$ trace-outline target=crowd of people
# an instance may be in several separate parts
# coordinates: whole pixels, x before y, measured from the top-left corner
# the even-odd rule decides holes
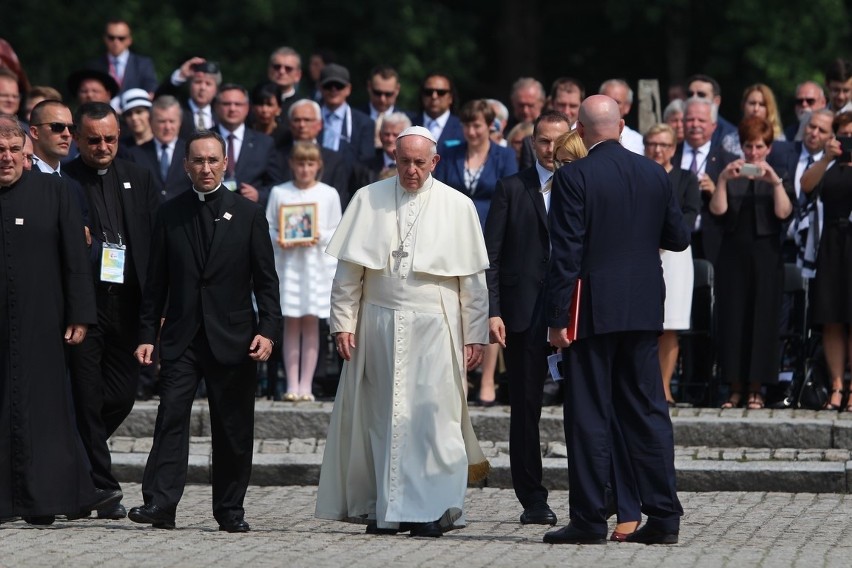
[[[492,406],[501,387],[509,389],[511,471],[524,523],[557,524],[542,479],[538,431],[550,352],[563,349],[566,440],[570,448],[571,524],[544,537],[550,543],[602,542],[608,510],[619,516],[612,540],[675,543],[681,511],[675,491],[669,407],[677,403],[673,381],[679,362],[679,332],[690,328],[694,258],[709,262],[715,271],[716,348],[697,355],[698,364],[717,367],[729,391],[721,407],[764,408],[779,382],[779,334],[791,318],[784,294],[784,264],[797,262],[811,281],[811,324],[822,336],[831,381],[826,410],[852,411],[844,377],[852,352],[852,155],[852,62],[839,59],[826,68],[824,85],[806,80],[795,88],[795,122],[784,129],[775,93],[761,82],[744,89],[737,126],[719,116],[721,86],[709,75],[695,74],[672,93],[658,123],[641,133],[625,125],[635,99],[627,81],[611,78],[590,95],[580,79],[558,77],[548,90],[535,78],[519,77],[504,104],[494,97],[461,101],[448,73],[428,72],[417,85],[421,108],[402,110],[396,104],[403,85],[395,68],[377,64],[366,77],[367,105],[350,105],[354,82],[348,69],[327,53],[312,53],[305,82],[299,52],[280,46],[269,55],[266,78],[251,88],[224,79],[220,66],[202,55],[188,59],[160,82],[151,59],[133,52],[129,22],[111,19],[104,28],[105,53],[64,77],[68,102],[54,84],[30,86],[18,58],[4,57],[0,75],[0,218],[5,229],[0,328],[3,387],[0,440],[12,469],[0,477],[0,518],[49,525],[57,515],[122,519],[172,529],[186,476],[189,408],[202,380],[210,403],[214,451],[212,509],[222,531],[247,532],[242,504],[250,471],[257,363],[283,358],[286,402],[311,401],[326,324],[343,365],[320,482],[317,516],[366,523],[368,533],[436,536],[462,524],[466,481],[488,473],[467,413],[468,388],[477,387],[471,403]],[[130,412],[135,398],[156,392],[160,401],[154,441],[143,481],[144,505],[125,511],[106,442]],[[42,404],[57,418],[45,427],[31,409]],[[77,472],[55,486],[46,471]],[[65,449],[33,446],[48,438]],[[48,349],[34,348],[35,338],[48,338]],[[567,314],[573,295],[580,317]],[[503,367],[509,382],[497,385]]]

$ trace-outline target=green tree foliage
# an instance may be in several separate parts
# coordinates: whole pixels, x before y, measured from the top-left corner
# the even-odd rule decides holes
[[[697,0],[611,0],[546,3],[536,0],[469,0],[461,3],[450,0],[365,0],[346,4],[335,0],[182,0],[172,3],[95,0],[42,0],[17,4],[14,10],[3,10],[1,35],[12,43],[34,84],[50,84],[64,89],[66,75],[103,51],[103,24],[111,15],[125,18],[132,24],[135,50],[154,58],[161,79],[189,56],[201,55],[221,63],[226,80],[252,86],[265,77],[268,54],[278,45],[291,45],[303,54],[305,69],[308,55],[317,48],[332,49],[353,76],[353,100],[365,100],[364,84],[368,70],[378,62],[393,65],[400,71],[403,82],[401,106],[412,109],[418,105],[416,86],[427,70],[440,69],[454,76],[463,100],[484,95],[507,99],[511,81],[520,76],[536,76],[547,85],[557,76],[570,75],[582,79],[592,93],[603,79],[620,76],[634,84],[640,78],[660,78],[662,88],[699,71],[715,76],[723,86],[723,114],[734,120],[739,116],[739,95],[747,84],[764,81],[776,91],[782,110],[790,109],[794,85],[805,79],[821,80],[823,67],[835,56],[850,56],[849,0],[719,0],[713,3]]]

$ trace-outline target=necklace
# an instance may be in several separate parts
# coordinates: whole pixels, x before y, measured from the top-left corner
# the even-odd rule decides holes
[[[393,271],[398,273],[402,259],[409,256],[409,253],[403,250],[404,243],[415,226],[420,214],[425,206],[426,200],[424,199],[416,215],[404,237],[402,235],[400,227],[399,210],[400,205],[399,201],[398,182],[398,176],[395,182],[396,226],[399,239],[399,247],[391,253],[394,259],[394,264]],[[431,178],[430,189],[434,183],[434,178]]]
[[[464,183],[469,195],[473,195],[475,191],[488,157],[486,152],[485,158],[478,168],[471,170],[467,165],[470,161],[469,156],[465,161],[464,172]]]

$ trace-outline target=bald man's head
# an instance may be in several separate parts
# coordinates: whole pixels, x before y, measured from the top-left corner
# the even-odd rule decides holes
[[[617,102],[613,99],[604,95],[592,95],[584,100],[580,107],[578,129],[587,148],[603,140],[619,140],[624,124]]]

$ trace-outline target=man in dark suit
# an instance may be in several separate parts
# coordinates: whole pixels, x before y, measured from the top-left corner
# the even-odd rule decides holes
[[[687,86],[687,98],[697,97],[706,99],[714,104],[717,110],[715,120],[716,126],[712,136],[713,145],[721,146],[722,141],[727,135],[737,133],[737,126],[717,114],[721,103],[721,88],[718,82],[713,78],[707,75],[701,74],[696,74],[689,77],[686,82]]]
[[[799,132],[803,122],[807,123],[807,118],[809,114],[826,107],[827,103],[823,88],[817,83],[813,81],[805,81],[797,85],[794,98],[794,111],[796,120],[791,122],[784,130],[785,139],[788,141],[801,141],[804,137],[804,131],[800,137]]]
[[[198,57],[192,57],[186,61],[167,78],[157,89],[156,96],[167,95],[180,96],[182,101],[182,116],[179,137],[184,140],[197,130],[209,130],[215,126],[215,119],[212,104],[222,82],[222,74],[217,63]],[[188,86],[186,94],[180,95],[181,86]]]
[[[715,217],[709,213],[709,201],[714,191],[719,174],[730,162],[736,160],[737,156],[725,150],[714,135],[717,130],[718,107],[709,98],[694,96],[687,100],[684,116],[684,142],[679,144],[672,160],[672,164],[679,164],[682,169],[693,172],[698,178],[702,199],[702,206],[697,228],[693,237],[693,250],[696,258],[704,258],[714,264],[721,245],[722,231]]]
[[[119,19],[107,21],[103,38],[108,53],[88,62],[87,67],[107,73],[115,80],[122,92],[132,88],[140,88],[146,90],[152,97],[158,85],[155,69],[151,59],[134,53],[129,49],[133,42],[130,26],[126,21]]]
[[[374,154],[374,122],[368,115],[350,106],[347,101],[351,93],[351,85],[349,72],[345,67],[331,62],[321,72],[319,85],[322,97],[321,105],[323,130],[318,138],[322,147],[341,152],[350,162],[367,162]]]
[[[484,234],[490,265],[486,272],[489,295],[489,322],[491,341],[502,345],[509,379],[509,397],[511,409],[509,450],[513,489],[524,509],[519,521],[524,524],[557,524],[556,516],[547,504],[548,490],[542,485],[542,462],[539,430],[544,384],[547,374],[547,357],[550,352],[544,316],[544,282],[549,264],[550,246],[547,211],[551,200],[551,179],[554,171],[553,150],[556,139],[570,129],[568,117],[557,111],[547,110],[536,119],[533,136],[536,153],[536,165],[498,181],[485,226]]]
[[[295,142],[309,142],[318,144],[323,162],[320,181],[336,189],[339,195],[342,208],[347,206],[351,197],[355,190],[369,183],[369,176],[366,172],[366,167],[356,162],[350,162],[338,152],[319,146],[318,138],[322,130],[321,110],[318,103],[310,99],[300,99],[292,104],[288,112],[291,132],[288,143],[279,148],[282,165],[283,181],[291,181],[293,177],[289,162],[290,153]]]
[[[369,101],[357,109],[368,115],[374,121],[375,127],[374,146],[377,150],[383,146],[379,138],[379,134],[384,118],[396,112],[403,112],[395,106],[400,90],[399,74],[394,68],[386,65],[379,65],[371,69],[366,87]]]
[[[138,322],[141,293],[147,268],[152,227],[159,202],[152,177],[146,169],[116,157],[118,149],[119,126],[117,114],[107,103],[93,102],[81,105],[74,114],[75,136],[80,156],[63,168],[63,173],[81,184],[88,200],[91,256],[97,303],[97,325],[90,329],[84,341],[70,350],[69,364],[78,428],[92,465],[92,475],[95,486],[101,489],[118,490],[120,486],[111,471],[111,459],[107,441],[131,411],[135,400],[140,367],[129,355],[138,343]],[[97,512],[100,518],[123,518],[126,513],[121,504]]]
[[[298,52],[289,46],[282,46],[275,49],[270,55],[268,64],[267,75],[268,80],[278,85],[281,89],[281,95],[280,104],[282,112],[280,116],[280,121],[286,124],[287,112],[292,104],[304,97],[297,91],[302,75],[301,58]]]
[[[570,522],[566,527],[545,534],[546,543],[605,544],[606,531],[606,485],[613,468],[616,478],[633,476],[647,523],[626,540],[648,544],[676,544],[682,510],[675,488],[674,447],[672,427],[663,389],[657,352],[657,337],[662,329],[665,288],[658,249],[683,250],[689,245],[689,232],[665,170],[656,164],[623,148],[618,142],[624,123],[616,101],[603,95],[593,95],[582,103],[577,128],[590,155],[557,171],[554,178],[551,218],[552,262],[547,281],[546,311],[551,343],[562,348],[566,372],[564,419],[568,454]],[[568,341],[569,307],[578,279],[582,279],[577,339]],[[628,463],[619,462],[614,431],[623,435]]]
[[[203,131],[194,134],[187,143],[185,169],[192,181],[193,188],[161,206],[152,244],[152,253],[140,319],[140,344],[134,353],[140,364],[151,365],[155,339],[160,335],[160,401],[153,442],[143,478],[142,491],[145,505],[130,510],[129,516],[132,521],[170,529],[175,527],[175,511],[184,489],[188,465],[189,419],[193,398],[201,378],[205,379],[211,412],[213,511],[221,531],[245,532],[251,529],[244,519],[243,503],[251,472],[257,361],[266,361],[273,349],[273,338],[280,336],[281,317],[278,281],[265,213],[257,204],[227,190],[222,183],[227,166],[225,143],[215,132]],[[251,301],[256,298],[259,320]],[[165,319],[160,331],[161,316]]]
[[[442,73],[429,73],[420,86],[421,112],[412,115],[412,123],[417,126],[425,126],[438,141],[438,153],[441,154],[442,149],[460,145],[464,140],[461,123],[458,117],[452,112],[455,96],[454,88],[449,77]]]
[[[178,137],[182,114],[179,101],[170,95],[162,95],[153,102],[151,117],[151,125],[154,139],[129,150],[130,158],[150,171],[155,180],[158,194],[163,202],[171,199],[189,189],[191,184],[183,167],[185,141]]]
[[[225,174],[224,183],[227,189],[238,192],[244,197],[265,207],[271,187],[283,181],[282,165],[272,137],[247,128],[245,122],[249,112],[249,94],[244,87],[234,84],[225,84],[220,88],[213,105],[218,125],[215,131],[226,141],[228,164]]]

